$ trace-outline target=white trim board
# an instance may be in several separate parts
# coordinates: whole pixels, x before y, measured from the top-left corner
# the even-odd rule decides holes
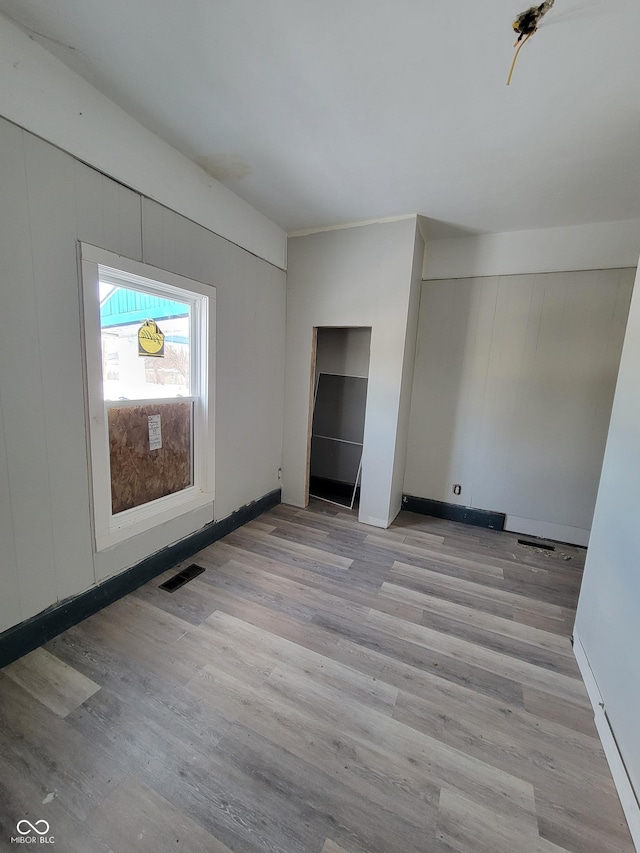
[[[92,492],[92,513],[95,551],[99,552],[197,509],[211,506],[209,521],[213,520],[215,449],[215,364],[210,362],[215,348],[216,288],[80,242],[79,246],[80,270],[80,300],[82,307],[82,335],[85,364],[85,386]],[[108,281],[122,279],[125,286],[138,286],[140,290],[155,293],[159,291],[192,304],[191,342],[198,342],[196,351],[198,362],[192,376],[194,398],[199,401],[192,407],[194,457],[192,486],[117,515],[112,515],[108,430],[106,412],[109,403],[103,399],[101,339],[98,280],[106,267]],[[170,402],[177,398],[144,401],[148,403]]]
[[[291,231],[287,233],[288,238],[302,237],[325,232],[361,227],[378,224],[383,224],[417,218],[417,214],[405,214],[381,218],[355,221],[322,226],[313,227]]]
[[[523,231],[475,235],[426,241],[422,280],[437,280],[566,271],[636,267],[638,260],[638,245],[640,241],[640,219]]]
[[[364,524],[384,529],[387,529],[390,525],[390,521],[366,515],[363,515],[358,517],[358,522]]]
[[[519,517],[507,514],[504,527],[506,531],[528,535],[559,542],[577,545],[583,547],[587,547],[589,543],[590,531],[581,528]]]
[[[594,711],[594,720],[612,775],[636,850],[640,851],[640,806],[628,775],[606,712],[606,707],[584,649],[578,634],[574,630],[574,655],[578,664],[588,695]]]

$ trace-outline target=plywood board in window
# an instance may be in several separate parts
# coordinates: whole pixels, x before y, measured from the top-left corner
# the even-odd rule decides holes
[[[108,409],[108,421],[111,479],[112,511],[113,515],[185,489],[192,484],[192,402],[169,402],[117,407]],[[162,448],[150,451],[149,430],[149,417],[160,415]]]

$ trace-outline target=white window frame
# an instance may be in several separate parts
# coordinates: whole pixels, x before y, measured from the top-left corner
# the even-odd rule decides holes
[[[103,550],[191,511],[214,502],[214,372],[216,291],[214,287],[118,255],[85,243],[80,243],[82,331],[91,482],[94,543],[96,551]],[[119,401],[104,401],[103,385],[99,286],[101,274],[110,281],[142,291],[191,304],[190,363],[192,396],[177,398],[181,402],[193,401],[193,484],[185,489],[113,515],[112,510],[107,412],[110,407],[122,405]],[[154,398],[142,400],[127,400],[127,405],[176,402],[176,398]]]

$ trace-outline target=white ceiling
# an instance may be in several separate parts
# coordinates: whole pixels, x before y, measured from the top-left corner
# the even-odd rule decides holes
[[[539,31],[522,50],[511,87],[504,85],[513,53],[512,19],[528,5],[522,0],[259,0],[0,0],[0,11],[25,28],[40,43],[145,125],[288,231],[418,212],[432,221],[432,236],[471,232],[495,232],[640,218],[640,3],[636,0],[557,0]]]

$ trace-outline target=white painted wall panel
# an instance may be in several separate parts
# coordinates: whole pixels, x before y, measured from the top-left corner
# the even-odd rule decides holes
[[[533,230],[476,235],[428,241],[424,258],[423,280],[435,280],[550,272],[635,267],[637,260],[637,247],[640,242],[640,219]]]
[[[31,243],[23,131],[0,121],[0,184],[2,188],[0,216],[0,279],[3,325],[0,337],[0,381],[17,570],[20,598],[20,612],[13,615],[13,621],[26,618],[40,611],[57,599],[55,574],[51,569],[51,555],[53,551],[53,534],[50,508],[52,497],[50,489],[45,420],[45,406],[39,343],[40,319],[38,315]]]
[[[549,536],[560,528],[584,545],[590,527],[633,279],[631,270],[608,270],[424,282],[420,318],[418,351],[414,380],[405,491],[416,496],[508,513],[516,528]],[[462,494],[456,498],[451,489],[456,482],[462,485]]]
[[[640,791],[640,729],[638,722],[640,703],[640,619],[638,613],[640,598],[640,550],[638,544],[638,517],[640,513],[640,399],[638,377],[640,373],[640,285],[637,278],[625,338],[592,529],[576,621],[576,630],[601,694],[605,712],[636,794]]]
[[[13,528],[13,520],[9,484],[8,469],[2,412],[2,401],[0,397],[0,541],[1,545],[0,554],[0,587],[2,591],[0,598],[0,626],[12,624],[21,610],[15,546]]]
[[[372,327],[360,511],[360,521],[384,527],[394,518],[391,496],[413,263],[417,224],[413,219],[320,233],[292,239],[289,245],[289,268],[287,284],[287,340],[283,475],[283,500],[296,505],[304,505],[310,390],[313,328],[327,326],[368,326]]]
[[[219,518],[278,487],[277,472],[281,462],[284,369],[285,273],[190,221],[154,203],[146,202],[144,230],[141,197],[7,121],[0,120],[0,314],[4,325],[0,341],[0,495],[2,547],[0,569],[3,584],[0,631],[128,567],[194,531],[213,519],[212,504],[94,556],[90,520],[77,257],[77,239],[137,260],[146,255],[160,267],[218,285],[218,372],[222,393],[217,422],[218,457],[216,514]],[[149,246],[143,253],[143,229]]]
[[[218,333],[217,350],[218,380],[216,392],[216,518],[221,518],[256,497],[255,485],[259,484],[259,495],[280,487],[278,472],[282,464],[282,431],[283,427],[286,299],[286,282],[284,273],[274,268],[268,270],[256,259],[228,244],[217,252],[213,269],[218,291]]]
[[[401,379],[398,419],[391,494],[391,506],[390,517],[394,518],[402,507],[403,485],[408,449],[408,436],[413,378],[414,373],[421,292],[421,275],[424,253],[424,242],[419,228],[416,229],[406,327],[404,352]]]
[[[55,566],[57,599],[63,599],[94,584],[89,512],[83,388],[83,357],[79,326],[79,297],[75,249],[76,233],[76,198],[74,176],[74,161],[67,155],[29,134],[25,134],[25,156],[30,227],[30,239],[37,312],[37,340],[32,342],[39,352],[45,436],[46,470],[48,474],[53,550],[46,560]]]
[[[278,475],[282,457],[282,424],[283,420],[286,287],[285,274],[161,206],[145,200],[143,207],[145,262],[215,285],[217,306],[216,356],[217,368],[216,404],[216,490],[215,515],[217,519],[224,518],[235,509],[280,486]]]
[[[371,334],[371,328],[338,328],[319,328],[317,335],[316,368],[316,377],[321,373],[325,373],[348,376],[367,377],[369,369]]]
[[[531,312],[533,277],[522,277],[518,287],[502,287],[501,299],[497,299],[500,286],[499,279],[487,280],[486,285],[491,291],[491,301],[496,312],[491,329],[496,331],[488,340],[490,346],[487,358],[486,376],[483,385],[483,396],[477,443],[483,450],[483,459],[474,454],[471,461],[474,471],[474,484],[478,483],[478,466],[482,472],[482,481],[479,485],[487,507],[502,505],[504,498],[504,484],[508,481],[511,438],[515,421],[522,404],[520,394],[528,321]]]

